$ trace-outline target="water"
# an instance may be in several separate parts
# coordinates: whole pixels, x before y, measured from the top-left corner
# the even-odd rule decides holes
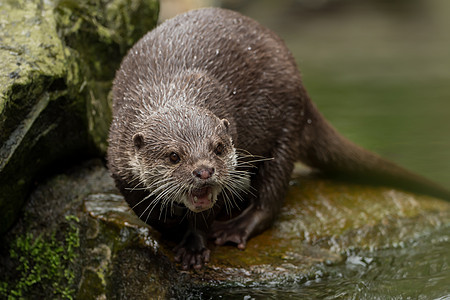
[[[402,247],[377,251],[373,253],[363,253],[353,254],[347,258],[346,263],[338,266],[329,267],[325,269],[331,276],[311,283],[307,288],[310,292],[327,291],[322,295],[329,299],[335,299],[342,296],[355,299],[377,299],[381,298],[398,299],[437,299],[441,297],[450,297],[450,244],[450,228],[447,227],[419,239],[413,242],[407,243]]]
[[[348,253],[348,257],[344,263],[332,266],[317,266],[315,273],[318,278],[277,286],[267,286],[224,288],[220,287],[197,291],[191,295],[193,299],[339,299],[450,299],[450,246],[450,225],[407,242],[399,247],[370,252]]]
[[[443,185],[450,188],[450,38],[448,32],[449,24],[450,2],[445,0],[415,1],[400,1],[404,6],[389,6],[390,1],[365,1],[367,6],[357,5],[358,1],[346,1],[352,4],[345,5],[343,1],[333,1],[339,4],[322,11],[306,11],[297,4],[305,1],[280,0],[276,1],[255,1],[241,8],[242,12],[256,19],[282,36],[293,53],[302,72],[305,85],[311,97],[328,120],[342,133],[353,141]]]

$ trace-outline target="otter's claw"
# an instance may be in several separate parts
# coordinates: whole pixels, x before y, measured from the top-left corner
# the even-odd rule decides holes
[[[265,230],[271,223],[271,216],[269,211],[255,209],[252,205],[240,215],[228,221],[222,222],[213,222],[210,237],[214,238],[217,245],[222,245],[228,242],[237,243],[237,247],[242,250],[246,248],[246,245],[249,238]]]
[[[209,262],[210,258],[210,250],[206,248],[199,251],[195,251],[189,250],[185,247],[181,246],[177,246],[174,250],[175,252],[175,261],[181,264],[182,270],[187,270],[191,268],[197,269],[201,269],[205,264]]]
[[[206,239],[205,234],[199,231],[194,230],[190,229],[186,233],[183,239],[178,246],[176,246],[174,250],[175,254],[175,261],[181,264],[182,270],[187,270],[190,268],[198,269],[202,268],[204,264],[208,263],[210,259],[210,250],[206,248]]]
[[[234,226],[233,222],[215,222],[213,225],[211,237],[215,239],[215,245],[223,245],[228,242],[236,244],[239,249],[244,250],[246,247],[247,241],[249,238],[249,234],[245,228],[238,230]]]

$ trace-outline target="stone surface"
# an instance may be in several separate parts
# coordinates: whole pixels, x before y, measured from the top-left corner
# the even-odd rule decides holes
[[[346,259],[347,254],[357,250],[377,251],[396,247],[426,233],[450,225],[450,203],[441,200],[402,192],[391,189],[348,184],[296,174],[292,180],[286,203],[279,218],[271,229],[250,240],[247,249],[242,251],[231,245],[217,247],[210,243],[211,262],[201,271],[181,271],[174,262],[172,250],[175,244],[162,238],[159,233],[141,222],[131,211],[116,189],[106,169],[100,161],[91,161],[78,168],[72,169],[47,181],[33,192],[25,210],[25,217],[1,242],[0,273],[0,296],[18,288],[21,261],[9,255],[12,249],[17,252],[17,240],[28,234],[31,240],[42,239],[51,244],[54,235],[62,245],[67,245],[71,226],[75,226],[80,245],[73,248],[72,260],[65,263],[73,278],[70,282],[65,278],[44,279],[29,285],[22,295],[29,298],[54,296],[53,282],[67,283],[70,287],[72,297],[81,298],[121,298],[144,299],[195,296],[204,295],[205,291],[224,291],[228,288],[265,286],[287,286],[326,276],[322,267],[338,265]]]
[[[158,0],[94,0],[72,1],[7,0],[0,2],[0,97],[0,234],[4,233],[13,223],[20,212],[32,184],[53,166],[70,164],[85,157],[104,153],[110,117],[110,105],[107,97],[115,71],[122,57],[133,43],[156,24],[158,9]]]

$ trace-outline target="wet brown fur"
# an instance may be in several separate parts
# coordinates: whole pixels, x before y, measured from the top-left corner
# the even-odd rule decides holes
[[[111,126],[108,154],[109,167],[117,185],[130,205],[143,220],[161,230],[180,234],[182,240],[176,251],[183,268],[200,267],[209,260],[209,252],[206,247],[206,235],[212,236],[218,244],[233,242],[243,249],[250,237],[261,232],[270,226],[281,208],[295,160],[300,160],[309,165],[333,174],[343,174],[355,178],[362,176],[408,188],[411,183],[420,183],[423,191],[447,198],[447,192],[437,186],[390,163],[346,140],[333,129],[317,110],[306,93],[293,56],[279,37],[252,19],[231,11],[215,8],[187,12],[165,22],[142,38],[128,53],[116,75],[113,88],[113,122]],[[245,197],[245,202],[238,205],[246,208],[240,215],[226,222],[213,222],[218,211],[225,207],[221,196],[213,209],[200,213],[184,213],[182,208],[176,207],[162,212],[161,204],[156,204],[151,216],[145,205],[139,204],[149,193],[133,172],[137,168],[132,162],[139,148],[146,147],[148,156],[145,167],[150,169],[166,162],[167,149],[157,149],[161,145],[192,145],[191,149],[186,151],[194,164],[196,151],[212,165],[222,170],[217,177],[227,172],[226,160],[215,158],[212,139],[225,141],[227,151],[234,147],[238,153],[274,159],[252,163],[255,167],[251,171],[251,189],[233,198],[238,203]],[[230,122],[225,131],[221,125],[223,118]],[[180,171],[185,176],[191,176],[190,170]],[[162,153],[162,161],[153,157]],[[164,117],[160,112],[165,110],[169,113]],[[181,136],[185,138],[169,140]]]

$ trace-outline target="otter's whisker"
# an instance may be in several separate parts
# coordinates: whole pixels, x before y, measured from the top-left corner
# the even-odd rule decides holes
[[[230,215],[231,215],[231,210],[233,205],[232,204],[230,199],[229,198],[230,196],[228,195],[229,191],[225,189],[223,191],[223,198],[226,211],[227,214]]]
[[[157,200],[156,202],[154,198],[147,206],[145,210],[140,214],[139,218],[142,219],[143,216],[147,211],[150,207],[152,207],[149,212],[145,221],[147,224],[148,219],[151,214],[154,207],[156,206],[157,202]],[[148,196],[143,199],[147,199],[151,197],[149,196]]]
[[[145,197],[137,203],[130,208],[134,209],[141,204],[147,200],[152,196],[150,195],[148,195]]]
[[[242,202],[244,202],[245,201],[243,197],[240,194],[230,187],[226,187],[225,190],[230,194],[225,194],[227,195],[227,199],[232,209],[235,206],[237,208],[239,208],[239,206],[236,201],[235,196]],[[234,204],[234,206],[232,205]]]

